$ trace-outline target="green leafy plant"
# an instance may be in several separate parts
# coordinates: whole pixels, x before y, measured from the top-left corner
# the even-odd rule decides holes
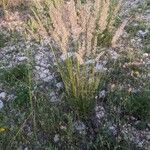
[[[150,45],[146,45],[144,48],[144,52],[146,53],[150,53]]]
[[[15,68],[10,68],[6,70],[3,70],[1,76],[1,80],[2,82],[6,82],[8,85],[13,86],[17,84],[18,82],[27,83],[28,83],[28,69],[27,65],[23,64],[20,64],[14,67]]]
[[[142,22],[135,22],[138,24],[135,26],[132,25],[134,24],[131,24],[125,27],[125,29],[127,32],[128,33],[132,36],[136,36],[139,30],[145,30],[146,28],[145,24]]]
[[[145,120],[150,121],[150,105],[149,98],[150,100],[150,95],[149,91],[142,91],[144,92],[140,92],[136,94],[132,94],[130,97],[130,99],[128,99],[128,103],[127,103],[126,107],[131,114],[137,117],[142,120],[147,121]]]
[[[6,40],[4,39],[4,35],[0,33],[0,48],[4,47],[5,45]]]

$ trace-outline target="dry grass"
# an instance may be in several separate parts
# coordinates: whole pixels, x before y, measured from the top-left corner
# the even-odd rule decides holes
[[[43,35],[50,33],[50,34],[55,42],[58,46],[62,53],[62,54],[66,55],[68,51],[69,52],[76,52],[80,58],[90,57],[90,56],[95,54],[97,43],[97,32],[98,32],[102,33],[106,28],[110,30],[112,29],[112,25],[114,20],[114,16],[117,14],[120,3],[119,4],[115,4],[110,0],[90,0],[85,3],[81,4],[81,0],[76,2],[73,0],[67,1],[63,1],[59,0],[61,1],[49,1],[45,1],[45,5],[49,8],[49,12],[48,13],[50,17],[51,23],[52,21],[52,26],[50,26],[46,29],[44,24],[41,20],[42,16],[43,15],[38,12],[37,14],[34,10],[34,15],[36,16],[34,22],[35,20],[39,26],[40,24],[40,30],[44,31],[48,32]],[[40,10],[43,8],[44,1],[42,4],[35,0],[36,4],[36,10]]]
[[[117,30],[115,34],[112,39],[112,43],[111,41],[112,47],[114,47],[114,49],[117,45],[116,44],[119,38],[120,38],[124,31],[124,29],[127,24],[129,20],[130,19],[125,19]]]
[[[8,7],[14,7],[23,3],[26,3],[26,0],[1,0],[0,5],[4,5]]]
[[[19,11],[27,9],[29,9],[32,2],[32,0],[0,0],[0,6],[3,10],[4,11],[11,11],[9,12],[13,11],[17,11],[15,10]]]

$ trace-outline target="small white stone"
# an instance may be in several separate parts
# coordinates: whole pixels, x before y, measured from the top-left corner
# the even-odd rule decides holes
[[[43,81],[48,82],[52,80],[54,78],[52,77],[54,76],[51,75],[47,76],[47,77],[43,79]]]
[[[143,141],[142,141],[138,143],[138,145],[141,149],[143,146]]]
[[[134,23],[133,26],[136,27],[138,26],[138,23]]]
[[[56,96],[55,92],[51,92],[50,95],[50,100],[52,103],[59,102],[60,102],[60,99]]]
[[[86,60],[85,65],[94,64],[95,62],[95,60],[93,59],[91,59],[87,61]]]
[[[51,97],[50,101],[53,103],[57,102],[61,102],[60,101],[56,96],[52,96],[54,97]]]
[[[99,119],[102,119],[105,115],[105,111],[104,107],[100,106],[97,106],[95,109],[96,117]],[[100,121],[101,120],[99,120],[99,121]]]
[[[54,137],[54,142],[57,143],[59,142],[59,135],[57,133]]]
[[[60,57],[64,62],[66,59],[71,57],[75,55],[75,53],[71,52],[70,52],[66,54],[62,54]]]
[[[60,128],[62,130],[66,130],[68,128],[65,126],[61,125]]]
[[[133,88],[131,92],[133,93],[137,93],[141,90],[139,89],[137,89]]]
[[[116,58],[117,60],[120,55],[116,52],[114,51],[111,51],[111,55],[112,59],[116,60]]]
[[[146,136],[147,140],[150,140],[150,134],[149,134]]]
[[[64,83],[60,82],[56,84],[56,86],[58,89],[62,89],[63,88],[63,84]]]
[[[39,75],[41,79],[42,78],[43,79],[47,77],[48,76],[44,73],[42,71]]]
[[[104,66],[105,65],[107,64],[107,63],[106,59],[105,61],[102,62]]]
[[[101,64],[97,63],[95,67],[95,70],[98,71],[103,72],[107,70],[107,68],[103,68],[105,67]]]
[[[144,53],[143,56],[144,57],[148,57],[150,55],[148,53]]]
[[[51,92],[50,94],[50,98],[51,97],[56,95],[55,92]]]
[[[107,91],[103,90],[99,92],[99,98],[105,98],[106,96],[106,92]]]
[[[97,62],[95,69],[98,70],[103,70],[103,65],[102,64],[98,64]]]
[[[17,57],[18,62],[19,61],[23,61],[29,59],[26,57]]]
[[[42,60],[38,62],[37,63],[42,66],[47,67],[48,64],[47,63],[45,60]]]
[[[23,149],[25,150],[29,150],[27,146],[26,148]]]
[[[81,133],[85,133],[85,131],[86,127],[84,123],[80,121],[76,121],[74,124],[74,128],[80,133],[83,134]]]
[[[139,30],[138,34],[143,37],[145,37],[146,34],[150,32],[149,31],[147,28],[145,31]]]
[[[0,108],[1,110],[4,106],[3,102],[4,101],[0,100]]]
[[[5,92],[1,92],[0,94],[0,98],[5,99],[6,95],[6,93]]]
[[[41,67],[37,66],[35,66],[36,70],[40,70]]]
[[[49,69],[45,69],[43,72],[47,74],[49,73]]]
[[[36,60],[41,60],[43,58],[43,54],[37,54],[35,57]]]
[[[117,133],[116,125],[113,125],[108,127],[109,131],[113,133],[115,136]]]

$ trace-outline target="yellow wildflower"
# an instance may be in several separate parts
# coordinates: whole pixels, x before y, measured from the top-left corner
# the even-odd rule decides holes
[[[139,71],[132,71],[131,74],[133,77],[139,77],[140,75]]]
[[[6,131],[6,128],[0,127],[0,133]]]

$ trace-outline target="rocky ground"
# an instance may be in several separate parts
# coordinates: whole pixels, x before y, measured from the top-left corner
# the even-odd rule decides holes
[[[59,92],[63,87],[63,83],[57,78],[57,73],[55,72],[54,59],[54,55],[50,50],[48,46],[50,39],[48,38],[43,41],[40,44],[30,39],[26,36],[25,38],[25,27],[24,20],[26,20],[26,15],[21,14],[16,11],[8,14],[8,18],[4,19],[1,15],[0,22],[0,70],[11,68],[19,64],[26,63],[32,65],[33,69],[33,73],[34,79],[36,83],[36,87],[43,91],[52,103],[55,103],[61,101],[60,97]],[[126,27],[123,35],[119,41],[115,49],[111,48],[107,49],[103,55],[104,56],[96,66],[97,70],[104,71],[111,70],[108,61],[112,60],[116,60],[124,54],[129,55],[128,51],[134,55],[134,60],[132,65],[136,65],[140,68],[149,68],[150,64],[150,2],[148,6],[144,3],[146,1],[136,0],[128,0],[123,2],[122,9],[118,20],[123,20],[124,18],[132,16],[127,26]],[[124,137],[135,144],[138,148],[149,150],[150,148],[150,124],[148,123],[140,130],[135,127],[139,124],[142,124],[141,120],[133,116],[128,116],[128,120],[126,123],[122,124],[120,129],[118,131],[118,124],[111,122],[107,122],[108,119],[106,107],[100,104],[95,108],[95,119],[98,124],[104,121],[109,132],[115,136],[119,132],[124,135]],[[12,89],[7,88],[4,83],[0,83],[0,112],[5,106],[6,102],[12,101],[16,96]],[[133,85],[129,85],[129,83],[124,81],[119,85],[125,87],[131,92],[136,92],[142,88],[141,84],[142,81]],[[79,121],[74,123],[75,129],[81,133],[84,134],[86,126],[83,122]],[[99,93],[99,98],[103,98],[107,95],[108,91],[103,88]],[[147,78],[149,80],[150,75],[147,70],[147,74],[144,73],[139,75],[142,79]],[[55,134],[54,139],[56,143],[60,140],[59,138],[59,134]],[[134,73],[127,70],[127,74],[125,76],[132,77]],[[124,68],[128,68],[129,64],[125,62],[122,66]],[[110,87],[112,88],[116,84],[111,83]],[[92,59],[85,63],[90,64],[92,61]],[[140,55],[140,57],[135,56],[135,52]],[[48,90],[51,86],[53,90]],[[137,74],[138,77],[138,71]]]

